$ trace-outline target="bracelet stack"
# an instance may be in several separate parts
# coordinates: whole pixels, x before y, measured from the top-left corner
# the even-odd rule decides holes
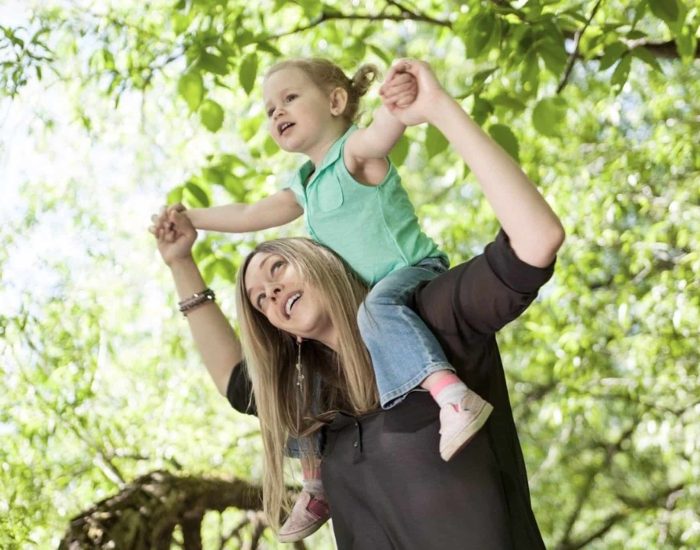
[[[213,290],[207,288],[202,291],[194,294],[190,297],[178,303],[179,310],[185,317],[188,313],[206,303],[211,302],[215,302],[216,298]]]

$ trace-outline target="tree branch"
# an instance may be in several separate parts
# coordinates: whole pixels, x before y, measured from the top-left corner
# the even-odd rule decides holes
[[[246,510],[260,510],[262,506],[262,492],[260,487],[238,479],[229,480],[205,478],[193,476],[179,477],[163,471],[156,471],[136,479],[115,495],[101,501],[86,511],[72,519],[66,533],[60,543],[59,550],[68,550],[72,548],[102,548],[110,546],[135,550],[166,549],[170,548],[173,530],[178,523],[182,527],[186,548],[201,548],[200,524],[203,517],[209,511],[222,511],[230,507]]]
[[[585,547],[593,541],[603,536],[613,527],[618,523],[628,517],[632,511],[666,507],[666,502],[670,496],[683,489],[685,485],[681,483],[664,489],[643,499],[617,494],[617,498],[626,505],[626,509],[621,510],[610,515],[597,530],[578,540],[572,541],[561,547],[561,550],[578,550]]]
[[[432,18],[426,15],[413,12],[395,2],[388,2],[400,10],[399,14],[394,15],[381,12],[378,14],[364,14],[354,13],[348,14],[336,12],[323,11],[319,17],[305,25],[301,25],[291,30],[276,34],[267,36],[265,40],[276,40],[283,37],[307,31],[326,22],[334,20],[343,20],[366,21],[372,22],[385,21],[403,22],[408,20],[427,23],[452,29],[452,23],[449,21]]]
[[[556,546],[556,550],[570,550],[572,543],[569,538],[577,521],[592,490],[596,475],[610,465],[615,455],[622,450],[622,446],[625,441],[630,438],[638,426],[638,418],[633,418],[630,427],[623,432],[617,440],[611,443],[600,442],[599,446],[605,453],[603,462],[599,468],[592,469],[587,472],[587,476],[582,489],[577,496],[575,507],[567,519],[566,525],[560,541]]]
[[[579,55],[579,49],[581,38],[589,26],[596,14],[602,3],[602,0],[598,0],[592,10],[583,28],[576,32],[574,36],[574,46],[572,52],[569,56],[563,77],[557,88],[556,92],[557,96],[563,90],[567,83],[574,66],[575,62]]]

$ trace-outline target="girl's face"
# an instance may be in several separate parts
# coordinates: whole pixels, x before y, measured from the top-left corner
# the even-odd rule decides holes
[[[338,110],[331,100],[331,94],[325,92],[317,86],[303,70],[296,67],[288,67],[276,71],[266,78],[263,89],[263,95],[268,122],[268,129],[275,142],[286,152],[299,152],[311,157],[329,143],[337,139],[339,127],[342,133],[343,119],[335,112]]]
[[[307,283],[295,267],[279,254],[263,252],[258,252],[250,259],[244,278],[246,293],[252,306],[263,314],[273,326],[293,335],[320,341],[332,349],[337,349],[337,335],[332,323],[327,309],[323,304],[319,290]]]

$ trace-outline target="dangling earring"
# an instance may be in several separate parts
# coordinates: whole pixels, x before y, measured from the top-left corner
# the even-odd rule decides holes
[[[304,376],[302,372],[301,357],[301,353],[302,339],[299,337],[297,337],[297,361],[295,366],[297,371],[297,385],[299,389],[300,393],[303,393],[303,384]]]

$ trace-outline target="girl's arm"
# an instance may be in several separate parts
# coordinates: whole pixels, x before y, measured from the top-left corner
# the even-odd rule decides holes
[[[186,317],[196,346],[211,377],[220,393],[225,396],[232,370],[243,358],[240,342],[229,323],[216,303],[211,301],[190,311]],[[192,258],[191,249],[197,235],[196,230],[183,213],[171,211],[167,215],[172,228],[166,231],[154,227],[150,230],[156,234],[159,251],[165,263],[170,269],[180,301],[204,290],[206,286],[197,266]],[[154,216],[152,221],[157,222],[158,216]]]
[[[360,182],[372,185],[377,185],[383,181],[388,169],[387,157],[407,127],[391,114],[388,108],[384,105],[375,111],[372,123],[366,128],[359,129],[350,136],[344,148],[344,162],[350,173]],[[415,79],[411,75],[398,72],[393,74],[391,80],[387,79],[383,89],[391,90],[393,101],[392,105],[408,105],[415,99],[417,92]]]
[[[399,63],[400,70],[408,72],[416,77],[418,85],[418,95],[415,101],[407,107],[392,108],[391,113],[406,125],[428,122],[440,130],[471,169],[504,230],[509,237],[512,249],[521,260],[533,266],[542,267],[548,266],[553,260],[564,239],[564,231],[561,223],[538,190],[513,159],[474,122],[454,99],[445,92],[426,63],[413,60],[406,60]],[[384,97],[385,102],[392,99]]]
[[[261,230],[286,224],[296,219],[303,214],[303,210],[290,189],[284,189],[255,203],[250,204],[238,203],[215,207],[191,209],[186,211],[186,215],[196,229],[236,233],[242,233]]]

